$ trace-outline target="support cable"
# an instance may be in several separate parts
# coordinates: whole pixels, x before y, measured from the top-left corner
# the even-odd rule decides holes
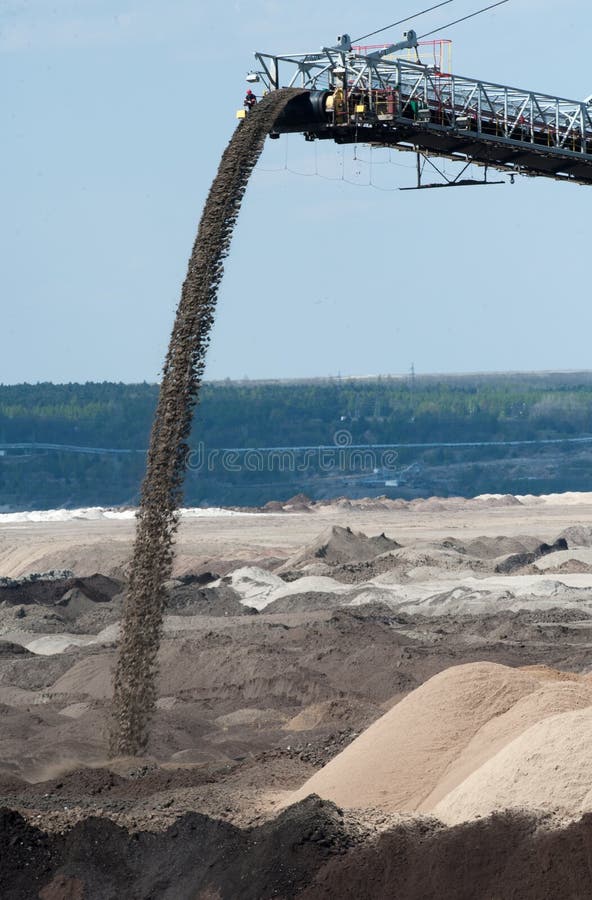
[[[419,17],[454,1],[455,0],[445,0],[414,15],[409,16],[382,28],[355,39],[352,43],[357,44],[362,41],[381,33],[406,22],[413,20]],[[447,24],[424,34],[419,37],[419,40],[432,35],[444,29],[468,20],[498,6],[509,2],[509,0],[498,0],[500,1]]]
[[[438,32],[451,27],[474,17],[494,8],[509,2],[509,0],[497,0],[499,1],[475,12],[456,20],[422,35],[417,40],[421,40]]]
[[[357,44],[361,41],[374,36],[406,22],[453,2],[455,0],[446,0],[437,4],[414,15],[409,16],[389,25],[370,33],[355,39],[352,43]]]

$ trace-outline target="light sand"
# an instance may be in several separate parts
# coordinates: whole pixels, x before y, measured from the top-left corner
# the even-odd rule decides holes
[[[559,495],[545,505],[543,516],[540,498],[524,500],[516,505],[498,506],[490,503],[452,499],[439,502],[421,501],[389,509],[352,504],[320,507],[313,513],[302,513],[230,516],[222,515],[183,519],[178,535],[176,571],[183,572],[200,560],[235,559],[249,561],[259,555],[291,555],[315,541],[322,530],[332,525],[349,526],[367,534],[385,533],[387,537],[405,544],[416,540],[439,541],[453,534],[465,541],[484,536],[517,536],[534,533],[539,540],[552,542],[561,531],[576,524],[585,528],[592,526],[592,494]],[[108,575],[120,569],[130,556],[135,524],[133,519],[109,520],[102,519],[53,522],[0,523],[0,576],[18,577],[29,572],[42,572],[54,569],[71,569],[81,576],[99,571]]]
[[[453,824],[489,815],[496,810],[511,809],[532,809],[576,819],[583,813],[592,811],[592,774],[589,761],[592,730],[592,706],[546,718],[535,724],[493,756],[434,807],[433,812],[447,824]]]
[[[482,662],[448,669],[409,695],[368,728],[362,735],[288,798],[291,803],[313,793],[348,808],[374,807],[389,813],[431,813],[453,824],[506,807],[542,809],[564,815],[577,815],[592,803],[592,774],[586,762],[592,730],[592,679],[584,676],[568,676],[543,667],[519,670]]]
[[[493,717],[507,712],[521,698],[535,691],[540,685],[539,677],[488,662],[451,668],[436,676],[405,698],[371,726],[323,769],[312,777],[290,800],[298,800],[314,792],[345,807],[375,806],[389,812],[412,812],[418,809],[483,725]]]

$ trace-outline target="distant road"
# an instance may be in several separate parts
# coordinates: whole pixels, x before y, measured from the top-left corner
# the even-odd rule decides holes
[[[132,454],[146,453],[146,450],[122,449],[106,448],[84,447],[72,445],[41,443],[7,443],[5,444],[0,444],[0,451],[24,450],[35,451],[39,450],[69,453],[75,453],[99,455]]]
[[[449,448],[472,448],[509,446],[538,446],[568,444],[592,444],[592,436],[582,436],[581,437],[527,440],[495,441],[436,442],[381,444],[345,444],[265,447],[205,448],[209,452],[220,454],[277,453],[296,452],[300,453],[339,451],[360,451]],[[47,451],[96,455],[147,454],[147,449],[132,449],[85,447],[73,445],[29,442],[31,443],[0,443],[0,452],[15,451]]]

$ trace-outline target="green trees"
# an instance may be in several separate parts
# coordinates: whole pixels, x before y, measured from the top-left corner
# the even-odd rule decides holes
[[[192,435],[192,446],[205,449],[316,446],[333,446],[337,432],[348,432],[352,444],[408,444],[444,442],[549,440],[592,434],[592,374],[521,375],[391,378],[360,380],[336,378],[302,382],[222,382],[205,384]],[[143,450],[147,444],[159,386],[148,384],[78,384],[0,385],[0,443],[46,443],[126,450]],[[102,457],[39,451],[9,452],[0,458],[0,507],[102,505],[135,502],[145,461],[141,453]],[[213,470],[190,473],[187,502],[263,503],[275,493],[282,497],[303,490],[347,493],[351,485],[310,468],[306,475],[279,471],[228,472],[219,463]],[[453,490],[469,494],[477,489],[497,490],[504,464],[504,485],[515,483],[510,449],[453,452],[459,474]],[[443,451],[434,453],[400,450],[401,465],[416,461],[424,467],[453,465]],[[579,459],[568,489],[589,489],[586,464]],[[495,476],[467,464],[498,461]],[[441,490],[439,484],[421,483],[417,490]]]

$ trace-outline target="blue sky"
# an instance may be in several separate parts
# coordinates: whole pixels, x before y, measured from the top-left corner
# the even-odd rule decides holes
[[[0,381],[158,380],[195,229],[219,156],[232,133],[254,50],[277,52],[315,50],[346,30],[355,37],[421,8],[422,3],[293,3],[258,0],[220,4],[146,0],[5,0],[0,8],[0,114],[2,118],[2,178],[0,191],[1,289],[3,316]],[[405,372],[414,363],[417,372],[476,371],[592,368],[589,227],[592,188],[519,178],[514,186],[402,193],[393,189],[413,182],[413,156],[359,149],[306,144],[299,135],[269,143],[246,196],[222,288],[206,377],[265,378]],[[592,10],[579,1],[513,0],[442,35],[453,39],[453,69],[461,74],[574,98],[592,94],[589,60]],[[417,21],[421,33],[478,8],[479,2],[460,0]],[[397,40],[402,27],[386,36]]]

